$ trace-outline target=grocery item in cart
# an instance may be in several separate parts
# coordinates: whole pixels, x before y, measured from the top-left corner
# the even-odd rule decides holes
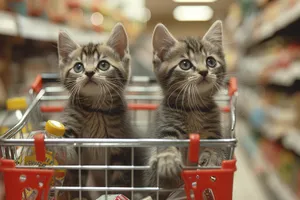
[[[106,198],[106,195],[103,195],[97,199],[95,200],[129,200],[127,197],[121,194],[116,194],[118,195],[108,195]]]
[[[1,115],[0,116],[0,135],[4,134],[7,130],[13,127],[22,117],[24,112],[27,108],[28,107],[26,97],[18,97],[14,98],[11,98],[6,101],[6,103],[7,111]],[[22,129],[22,132],[27,132],[32,129],[28,125]]]
[[[63,147],[65,146],[51,146],[46,148],[46,158],[44,162],[37,161],[34,147],[23,148],[18,162],[23,165],[36,165],[40,166],[51,165],[60,165],[67,164],[69,160],[73,160],[66,154],[74,156],[76,153],[74,149]],[[61,138],[65,131],[64,125],[59,122],[52,120],[48,120],[45,126],[45,131],[43,132],[46,138]],[[62,169],[55,170],[55,174],[54,178],[51,183],[52,186],[62,186],[64,179],[66,175],[66,170]],[[31,197],[36,195],[32,189],[26,189],[26,198]],[[56,191],[50,191],[49,200],[54,200],[59,192]],[[28,137],[30,138],[34,138],[34,136],[41,133],[41,131],[36,131],[31,133]],[[76,160],[76,158],[73,159]]]

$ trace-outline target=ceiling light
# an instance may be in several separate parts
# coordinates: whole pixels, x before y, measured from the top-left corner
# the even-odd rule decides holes
[[[217,1],[218,0],[173,0],[174,2],[181,3],[209,3]]]
[[[213,16],[213,11],[211,7],[207,6],[179,6],[174,9],[173,14],[174,18],[179,21],[209,21]]]
[[[104,19],[104,18],[102,14],[98,12],[94,12],[96,13],[93,13],[91,17],[91,21],[94,26],[98,26],[102,24]]]

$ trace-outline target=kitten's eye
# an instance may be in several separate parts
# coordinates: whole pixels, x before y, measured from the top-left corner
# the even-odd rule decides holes
[[[212,68],[216,67],[217,63],[217,61],[212,57],[208,57],[206,60],[206,65],[211,68]]]
[[[111,66],[109,62],[105,61],[100,61],[98,65],[98,68],[103,71],[107,71],[110,67]]]
[[[180,68],[183,70],[188,70],[193,67],[192,63],[188,60],[182,60],[179,64]]]
[[[76,73],[79,73],[83,71],[84,69],[84,67],[82,63],[79,62],[75,64],[73,68]]]

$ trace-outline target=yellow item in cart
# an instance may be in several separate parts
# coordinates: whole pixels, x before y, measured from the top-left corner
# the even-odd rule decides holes
[[[23,149],[20,157],[18,161],[19,164],[33,166],[38,166],[42,167],[47,165],[48,166],[53,166],[62,165],[66,164],[67,160],[67,148],[63,146],[51,146],[46,148],[46,153],[45,157],[46,157],[45,161],[41,162],[36,160],[36,155],[34,147],[28,147]],[[64,135],[65,129],[64,125],[57,121],[51,120],[47,120],[45,127],[44,135],[45,133],[45,138],[60,138]],[[57,169],[59,170],[55,170],[54,177],[50,185],[53,186],[62,186],[66,175],[66,170]],[[50,191],[48,200],[53,200],[57,199],[58,191]],[[33,189],[27,188],[25,193],[27,198],[35,194],[34,193]],[[29,138],[33,138],[37,134],[43,133],[42,131],[32,132],[29,136]]]
[[[46,131],[51,134],[55,135],[59,137],[62,137],[63,136],[65,132],[65,128],[64,125],[59,122],[53,120],[49,120],[46,122],[45,129]]]
[[[7,110],[23,110],[27,109],[28,105],[27,104],[26,97],[18,97],[14,98],[11,98],[6,101],[6,104]]]
[[[1,127],[0,128],[0,135],[3,135],[8,129],[9,131],[9,128],[5,126]]]

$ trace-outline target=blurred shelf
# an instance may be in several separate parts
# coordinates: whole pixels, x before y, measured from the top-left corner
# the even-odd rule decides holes
[[[292,87],[298,79],[300,81],[300,62],[297,60],[292,61],[287,67],[279,67],[269,70],[272,65],[277,65],[272,63],[273,61],[269,62],[265,62],[261,57],[257,58],[254,57],[245,62],[238,64],[242,66],[239,71],[239,78],[243,80],[243,83],[254,86],[258,84],[259,85],[273,85],[285,87]],[[269,74],[265,74],[264,71],[269,71]],[[262,74],[264,76],[262,79]],[[244,56],[245,61],[246,60]]]
[[[268,22],[265,22],[258,27],[254,27],[253,24],[253,20],[250,20],[236,31],[236,33],[235,37],[239,42],[243,48],[248,49],[250,49],[255,46],[271,38],[277,34],[279,32],[298,20],[300,17],[300,3],[296,3],[296,5],[282,13],[277,18],[272,21]],[[248,31],[244,31],[242,30],[246,28],[244,27],[252,27],[252,30],[257,29],[255,32],[247,30]],[[256,16],[259,17],[261,16]]]
[[[13,36],[17,36],[18,34],[17,28],[17,24],[15,18],[15,16],[8,12],[2,11],[0,11],[0,34],[5,35]]]
[[[300,130],[295,127],[288,127],[290,128],[283,127],[279,127],[275,124],[268,122],[270,118],[274,119],[278,116],[282,116],[286,112],[290,111],[285,111],[281,109],[277,109],[276,107],[271,107],[265,108],[261,103],[260,96],[253,90],[243,86],[239,89],[243,92],[240,92],[239,99],[242,101],[238,101],[238,106],[237,110],[241,113],[246,120],[247,118],[247,124],[250,124],[252,128],[257,130],[263,137],[271,141],[276,141],[280,140],[284,148],[290,150],[294,152],[300,157]],[[250,107],[246,106],[251,102],[256,102],[255,106]],[[252,121],[255,117],[256,121]],[[253,144],[249,145],[253,147]]]
[[[300,80],[300,63],[298,62],[294,62],[296,63],[292,63],[288,68],[281,68],[276,70],[269,79],[269,83],[281,86],[283,86],[287,87],[292,86],[295,81],[296,80]]]
[[[260,174],[264,173],[263,174],[266,176],[261,176],[264,178],[264,182],[268,188],[272,191],[274,195],[273,196],[277,198],[275,199],[282,200],[296,200],[298,199],[292,190],[285,184],[279,178],[277,173],[271,164],[267,160],[258,147],[254,138],[251,134],[251,129],[247,123],[248,122],[242,121],[244,120],[239,120],[238,125],[241,130],[239,131],[244,133],[243,137],[241,137],[242,142],[240,143],[250,158],[253,165],[253,169],[259,173]],[[242,138],[247,138],[243,140],[242,139]]]
[[[0,34],[14,36],[19,36],[23,38],[36,40],[43,41],[57,41],[59,31],[65,31],[70,34],[71,37],[76,41],[81,44],[85,44],[91,42],[100,42],[106,40],[108,37],[108,33],[100,33],[94,32],[90,30],[83,30],[70,27],[71,26],[57,24],[41,19],[37,18],[24,16],[4,11],[0,11]]]
[[[297,3],[296,5],[286,12],[285,12],[277,17],[275,20],[267,23],[262,24],[259,28],[257,33],[254,37],[253,35],[252,43],[258,43],[274,35],[275,33],[284,28],[295,21],[300,18],[300,3]]]
[[[266,179],[267,186],[272,190],[275,195],[277,199],[282,200],[296,200],[298,199],[294,193],[286,184],[282,183],[282,182],[273,168],[270,164],[265,161],[266,171],[267,176]]]
[[[283,146],[287,149],[294,151],[296,154],[300,156],[300,147],[299,142],[300,144],[300,132],[298,131],[295,131],[291,132],[284,137],[282,141]]]

